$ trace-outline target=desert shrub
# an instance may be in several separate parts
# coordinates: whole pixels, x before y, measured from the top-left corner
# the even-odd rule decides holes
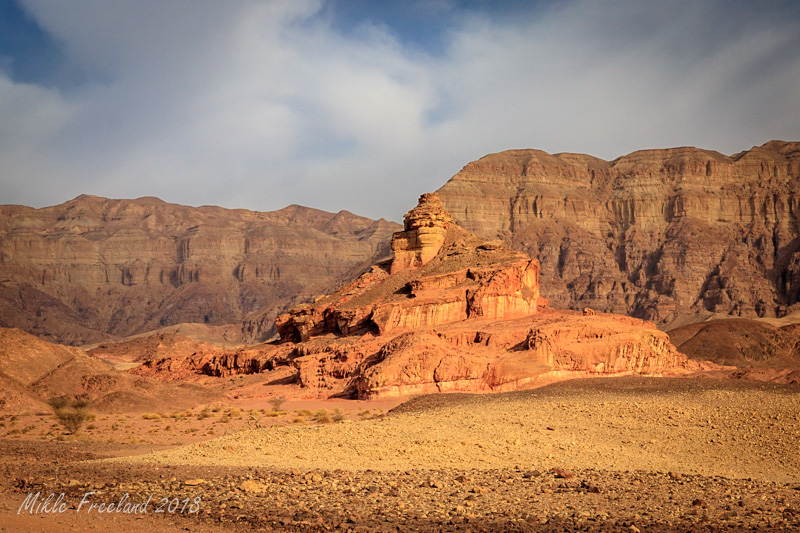
[[[330,423],[332,422],[330,415],[326,409],[319,409],[314,415],[314,421],[321,424]]]
[[[340,408],[336,408],[335,410],[334,408],[334,412],[332,420],[335,422],[340,422],[344,420],[345,416],[343,412],[342,412]]]
[[[205,419],[213,416],[210,408],[206,407],[199,414],[198,412],[197,418],[200,419]]]
[[[48,402],[53,408],[56,419],[71,435],[78,432],[85,422],[94,419],[96,415],[88,410],[90,403],[88,398],[82,397],[73,398],[67,397],[60,397],[56,398],[51,398]]]
[[[315,414],[311,411],[306,409],[301,409],[303,410],[298,410],[297,413],[298,416],[312,416]]]
[[[232,408],[227,413],[230,418],[237,418],[242,417],[243,413],[241,409],[237,408]]]
[[[67,396],[62,396],[60,397],[54,397],[48,400],[48,404],[55,410],[70,406],[70,398]]]
[[[157,413],[147,413],[142,415],[142,418],[146,420],[159,420],[161,419],[161,415]]]
[[[280,397],[276,398],[273,398],[269,399],[269,402],[272,406],[274,411],[279,411],[282,405],[285,403],[285,399],[284,399]]]
[[[360,412],[358,414],[359,417],[364,418],[369,417],[371,414],[371,412],[368,408],[367,410],[363,410]]]

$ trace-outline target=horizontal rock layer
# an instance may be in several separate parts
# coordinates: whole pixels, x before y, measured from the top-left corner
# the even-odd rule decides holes
[[[333,214],[297,206],[266,213],[208,207],[196,208],[165,203],[158,199],[116,200],[82,196],[64,204],[42,209],[0,205],[0,325],[19,327],[40,336],[65,343],[80,344],[152,330],[167,325],[190,322],[225,324],[244,321],[243,339],[256,341],[271,334],[274,317],[287,307],[334,288],[388,253],[388,239],[400,226],[383,220],[374,221],[344,212]]]
[[[307,394],[323,397],[349,396],[367,399],[381,397],[451,391],[493,392],[526,388],[568,378],[635,374],[654,375],[674,375],[718,367],[687,360],[653,324],[630,318],[600,313],[589,315],[572,311],[545,309],[534,315],[508,320],[472,319],[386,335],[339,336],[328,333],[297,343],[267,344],[225,352],[216,351],[147,361],[132,372],[165,380],[186,379],[188,373],[221,376],[267,372],[286,365],[294,369],[292,381],[305,389]]]
[[[638,151],[610,162],[580,154],[549,154],[534,150],[515,150],[489,155],[466,166],[437,192],[456,223],[485,238],[499,238],[510,246],[540,260],[542,290],[556,307],[579,309],[587,306],[603,311],[626,314],[671,325],[714,314],[749,317],[782,315],[800,300],[800,143],[775,141],[732,156],[695,148]]]

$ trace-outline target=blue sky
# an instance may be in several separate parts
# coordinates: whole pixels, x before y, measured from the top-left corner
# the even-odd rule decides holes
[[[175,203],[271,210],[295,203],[332,211],[345,209],[362,215],[400,220],[421,193],[437,189],[465,164],[488,153],[514,148],[587,153],[610,160],[638,149],[692,145],[731,154],[774,139],[800,140],[800,2],[583,0],[486,2],[445,0],[390,2],[358,0],[225,1],[0,0],[0,204],[19,203],[38,207],[60,203],[83,193],[119,198],[157,196]]]

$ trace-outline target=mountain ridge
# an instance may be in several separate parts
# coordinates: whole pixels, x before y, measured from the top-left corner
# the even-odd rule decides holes
[[[118,338],[184,322],[197,322],[215,325],[243,322],[243,340],[258,340],[270,336],[271,323],[278,312],[293,304],[329,289],[387,253],[389,237],[400,225],[381,219],[376,221],[344,211],[331,213],[301,206],[288,206],[280,211],[263,212],[208,206],[195,207],[172,204],[151,196],[127,201],[83,194],[62,204],[37,209],[24,206],[0,206],[0,318],[1,326],[18,327],[47,339],[68,344],[84,344]]]

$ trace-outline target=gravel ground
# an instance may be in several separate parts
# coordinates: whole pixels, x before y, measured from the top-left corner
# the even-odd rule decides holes
[[[800,390],[769,385],[661,378],[629,378],[609,380],[575,380],[536,390],[496,395],[455,395],[427,396],[404,404],[386,416],[366,421],[327,425],[274,428],[245,432],[173,450],[130,459],[158,464],[189,464],[307,469],[380,470],[459,468],[483,469],[522,468],[548,469],[558,464],[567,468],[690,473],[783,482],[800,481]]]
[[[800,388],[713,380],[618,378],[572,381],[536,390],[496,395],[434,395],[411,400],[383,417],[365,421],[301,427],[286,426],[245,432],[184,447],[118,459],[102,459],[120,452],[111,448],[79,449],[72,443],[0,442],[1,469],[0,521],[13,532],[15,513],[25,495],[34,491],[64,493],[74,507],[89,490],[98,501],[117,501],[127,492],[130,501],[161,500],[196,503],[196,512],[150,513],[137,522],[157,531],[205,530],[330,531],[800,531]],[[40,524],[71,527],[73,523],[48,516]]]

